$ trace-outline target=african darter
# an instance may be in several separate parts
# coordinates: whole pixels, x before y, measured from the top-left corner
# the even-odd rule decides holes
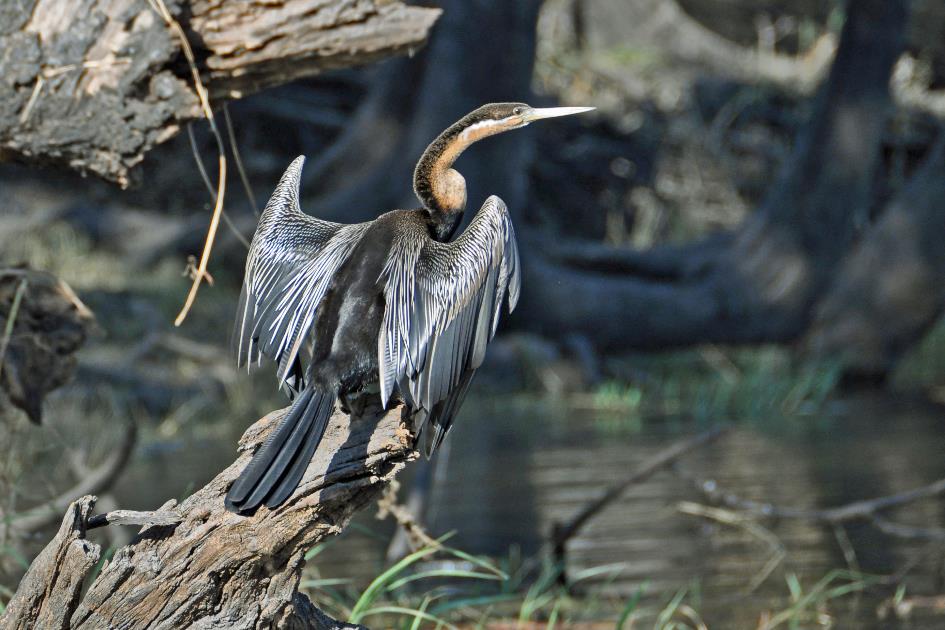
[[[289,166],[262,214],[249,251],[234,337],[239,366],[261,361],[261,354],[277,362],[279,382],[293,400],[290,410],[227,493],[226,508],[245,514],[264,504],[271,508],[281,504],[295,491],[317,447],[337,400],[346,410],[356,395],[378,389],[383,407],[398,393],[425,439],[425,454],[434,452],[445,437],[496,328],[505,296],[511,312],[519,296],[520,268],[511,218],[503,201],[494,195],[487,199],[461,236],[450,242],[466,207],[466,180],[451,166],[465,149],[480,139],[525,126],[538,119],[581,113],[593,107],[534,108],[522,103],[488,104],[468,114],[439,135],[422,154],[414,173],[414,190],[423,208],[391,211],[370,222],[347,225],[318,220],[300,211],[298,198],[303,156]]]

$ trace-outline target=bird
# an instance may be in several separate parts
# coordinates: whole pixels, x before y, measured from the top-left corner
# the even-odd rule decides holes
[[[292,400],[288,411],[230,488],[224,500],[227,511],[252,515],[262,504],[273,510],[287,501],[295,491],[315,453],[336,403],[344,410],[355,409],[364,396],[378,396],[384,409],[397,400],[405,405],[429,458],[446,436],[498,324],[503,302],[511,313],[520,295],[521,269],[510,212],[499,196],[489,196],[459,237],[453,238],[467,207],[466,179],[452,167],[464,149],[484,138],[529,125],[537,120],[586,112],[594,107],[534,108],[524,103],[491,103],[475,109],[439,134],[421,155],[413,173],[413,188],[421,207],[390,211],[369,222],[346,224],[325,221],[302,212],[298,197],[304,156],[297,157],[286,170],[263,211],[249,249],[232,341],[239,367],[261,364],[263,356],[276,363],[278,384]]]

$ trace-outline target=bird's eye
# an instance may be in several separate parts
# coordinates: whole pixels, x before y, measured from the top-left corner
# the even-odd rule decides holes
[[[521,107],[515,107],[512,113],[517,116],[521,115],[524,113],[524,109]]]

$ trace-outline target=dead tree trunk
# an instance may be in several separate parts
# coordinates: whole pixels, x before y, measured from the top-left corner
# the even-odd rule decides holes
[[[810,352],[823,356],[842,356],[850,376],[871,381],[882,380],[892,369],[901,355],[921,339],[945,310],[945,293],[942,288],[942,279],[945,275],[945,251],[942,247],[942,236],[945,232],[945,133],[901,196],[892,202],[876,224],[841,264],[835,278],[817,306],[812,323],[804,338],[804,346]]]
[[[763,205],[728,239],[715,239],[722,246],[708,252],[703,244],[676,250],[671,260],[663,250],[660,263],[666,278],[611,276],[570,269],[539,255],[526,256],[521,318],[538,323],[547,335],[560,336],[565,330],[581,332],[600,345],[611,348],[662,348],[704,342],[745,343],[792,340],[804,330],[812,306],[832,276],[833,268],[867,224],[871,189],[879,154],[881,132],[890,109],[888,78],[901,49],[906,12],[903,2],[880,0],[852,1],[834,65],[818,97],[809,123],[779,181],[771,188]]]
[[[440,11],[435,9],[408,6],[398,1],[280,0],[262,3],[191,0],[24,0],[0,6],[0,152],[21,160],[57,163],[127,185],[130,171],[151,148],[176,134],[183,122],[201,116],[197,95],[181,51],[181,41],[149,2],[163,3],[187,33],[212,101],[235,98],[327,69],[361,64],[421,48]]]
[[[224,493],[286,410],[274,412],[251,427],[240,440],[245,453],[203,488],[178,505],[171,502],[160,509],[162,524],[168,511],[176,514],[177,525],[146,525],[132,543],[118,550],[82,595],[81,588],[100,558],[100,549],[85,536],[95,497],[84,497],[71,506],[56,537],[34,561],[0,620],[1,629],[66,628],[231,628],[352,628],[326,617],[297,589],[306,551],[323,538],[341,532],[355,512],[374,501],[405,463],[416,456],[409,434],[402,426],[400,409],[368,417],[351,419],[338,412],[332,417],[319,452],[308,469],[299,489],[287,503],[273,511],[263,508],[252,517],[239,516],[223,510]]]

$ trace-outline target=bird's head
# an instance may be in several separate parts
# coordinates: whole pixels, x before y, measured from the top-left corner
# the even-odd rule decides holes
[[[484,137],[523,127],[537,120],[581,113],[594,110],[594,107],[568,107],[534,108],[524,103],[491,103],[483,106],[468,114],[456,124],[462,129],[459,133],[461,140],[471,143]]]
[[[452,166],[461,153],[474,142],[493,135],[526,126],[536,120],[586,112],[595,109],[594,107],[570,107],[534,108],[524,103],[493,103],[482,106],[466,115],[443,132],[432,142],[420,158],[414,173],[414,190],[426,208],[433,212],[449,214],[462,212],[466,203],[466,180]]]

